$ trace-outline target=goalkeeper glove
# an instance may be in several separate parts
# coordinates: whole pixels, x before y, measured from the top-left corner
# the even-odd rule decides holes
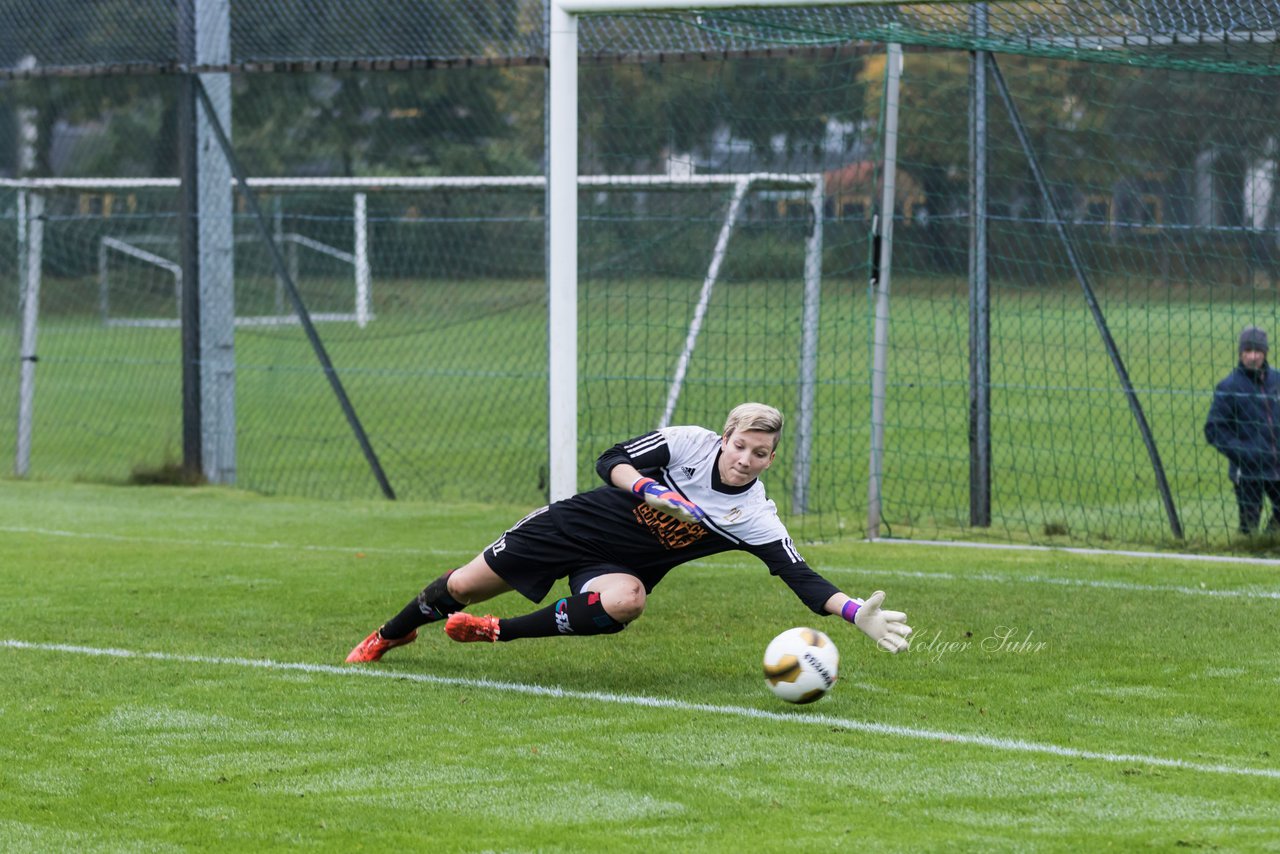
[[[865,601],[852,599],[842,607],[842,617],[851,622],[886,651],[893,653],[909,648],[909,637],[912,631],[905,622],[906,616],[905,612],[886,610],[880,608],[886,594],[882,591],[877,591]]]
[[[702,509],[679,494],[651,478],[641,477],[630,487],[634,493],[642,497],[649,506],[665,514],[686,522],[701,522],[707,517]]]

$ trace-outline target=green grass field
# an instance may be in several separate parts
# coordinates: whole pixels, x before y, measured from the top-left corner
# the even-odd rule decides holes
[[[372,667],[341,664],[348,650],[434,576],[478,551],[529,507],[306,500],[207,488],[185,489],[0,482],[0,851],[357,850],[504,851],[1133,850],[1279,850],[1280,763],[1275,745],[1280,567],[1258,564],[846,542],[802,546],[806,558],[854,596],[887,589],[891,606],[907,609],[918,640],[909,652],[889,657],[834,617],[820,621],[842,650],[842,678],[830,696],[808,707],[787,707],[765,691],[758,660],[774,633],[817,620],[753,559],[730,555],[680,568],[657,590],[644,617],[619,636],[482,645],[456,645],[434,630]],[[510,595],[491,603],[504,616],[529,609]]]

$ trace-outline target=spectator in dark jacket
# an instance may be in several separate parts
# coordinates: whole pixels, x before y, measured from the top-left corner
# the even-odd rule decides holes
[[[1272,512],[1267,528],[1268,533],[1280,530],[1277,510],[1280,506],[1280,376],[1271,371],[1267,362],[1268,342],[1266,332],[1255,326],[1247,326],[1241,333],[1239,341],[1239,362],[1236,368],[1217,385],[1204,430],[1207,441],[1229,460],[1229,477],[1234,486],[1239,510],[1239,531],[1248,535],[1257,530],[1261,516],[1264,495],[1271,500]]]

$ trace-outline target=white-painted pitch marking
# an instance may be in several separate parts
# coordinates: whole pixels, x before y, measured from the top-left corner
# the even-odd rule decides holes
[[[991,583],[1026,583],[1156,593],[1174,593],[1187,595],[1272,600],[1280,600],[1280,591],[1249,589],[1229,589],[1205,588],[1180,585],[1160,585],[1108,580],[1061,578],[1034,575],[1020,576],[1003,576],[986,573],[968,573],[961,575],[952,573],[897,570],[876,570],[839,567],[826,567],[823,571],[836,570],[888,575],[893,577],[931,579],[951,581],[977,581]]]
[[[81,532],[21,526],[0,526],[0,533],[31,534],[55,537],[102,540],[120,542],[199,546],[212,546],[249,549],[350,552],[355,551],[374,553],[425,555],[460,554],[462,550],[398,547],[328,546],[272,542],[268,543],[222,540],[200,540],[173,538],[129,536],[98,532]],[[1012,551],[1058,552],[1091,556],[1111,556],[1213,563],[1280,566],[1280,559],[1164,552],[1147,552],[1019,544],[877,538],[860,541],[868,544],[906,545]]]
[[[861,542],[877,544],[900,545],[923,545],[936,547],[965,548],[989,550],[1055,552],[1094,556],[1136,557],[1146,559],[1165,559],[1191,562],[1229,563],[1272,566],[1280,566],[1280,559],[1238,556],[1197,554],[1169,552],[1152,552],[1090,548],[1006,543],[988,543],[961,541],[931,540],[914,540],[887,538],[873,538]]]
[[[473,553],[455,549],[405,548],[394,548],[371,546],[334,546],[273,542],[263,543],[223,540],[200,540],[176,538],[129,536],[98,532],[81,532],[30,527],[0,526],[0,533],[27,534],[60,538],[81,539],[128,543],[270,550],[284,550],[306,552],[364,553],[442,556]]]
[[[1109,589],[1148,593],[1172,593],[1186,595],[1267,600],[1280,600],[1280,591],[1253,588],[1225,589],[1179,585],[1162,585],[1110,580],[1067,578],[1033,575],[1003,575],[988,573],[955,573],[856,567],[828,564],[818,570],[825,575],[852,574],[899,578],[947,581],[1017,584],[1037,584],[1100,589]],[[744,562],[727,564],[735,569],[757,565]],[[708,569],[718,568],[707,565]]]
[[[1251,589],[1221,589],[1173,585],[1144,584],[1133,582],[1039,576],[1004,576],[987,573],[968,573],[961,575],[943,572],[930,572],[824,565],[820,571],[827,573],[847,572],[905,578],[994,583],[1026,583],[1088,588],[1264,600],[1280,600],[1280,591]],[[459,550],[378,547],[374,546],[332,546],[273,542],[267,543],[130,536],[98,532],[80,532],[29,527],[0,526],[0,533],[32,534],[42,536],[146,544],[314,552],[420,555],[437,557],[468,555],[472,553]],[[1041,547],[938,542],[928,541],[928,545],[946,545],[1010,550],[1032,549],[1094,555],[1120,555],[1150,557],[1182,557],[1192,560],[1280,565],[1280,561],[1259,559],[1182,555]],[[926,541],[880,540],[874,543],[926,544]],[[748,566],[744,563],[729,563],[736,568]]]
[[[58,644],[36,643],[9,639],[0,641],[0,646],[14,649],[192,664],[215,665],[310,673],[344,677],[382,678],[431,684],[457,686],[560,699],[570,699],[651,708],[658,708],[797,724],[813,724],[873,734],[988,748],[996,750],[1236,776],[1280,779],[1280,769],[1193,762],[1175,758],[1086,750],[1022,740],[877,723],[808,712],[774,712],[747,707],[694,703],[675,699],[574,690],[496,680],[450,677],[367,668],[228,657],[196,656]]]

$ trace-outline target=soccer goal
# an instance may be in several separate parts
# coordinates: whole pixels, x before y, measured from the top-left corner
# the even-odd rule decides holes
[[[177,327],[180,323],[182,291],[182,268],[176,260],[178,249],[176,238],[170,236],[140,234],[125,239],[103,235],[99,241],[97,273],[100,315],[105,326]],[[372,318],[366,227],[360,231],[366,240],[356,240],[356,251],[348,251],[299,233],[277,230],[274,239],[284,252],[292,281],[299,282],[303,256],[310,252],[332,260],[350,270],[348,277],[354,296],[354,312],[322,311],[311,313],[311,320],[319,322],[353,322],[362,329]],[[168,316],[121,316],[113,313],[112,287],[114,282],[118,301],[137,308],[136,290],[153,275],[172,278],[173,300],[158,308]],[[234,324],[239,327],[293,325],[300,322],[296,314],[286,310],[286,285],[277,278],[271,314],[237,315]],[[234,238],[236,246],[255,246],[261,242],[255,235],[241,235]],[[121,291],[125,292],[124,299],[118,299]]]
[[[182,286],[179,237],[171,233],[133,233],[125,228],[120,234],[104,233],[98,238],[97,263],[98,306],[103,325],[162,328],[180,325]],[[322,295],[330,306],[311,313],[312,321],[353,323],[362,328],[373,319],[367,197],[366,192],[341,193],[350,197],[349,241],[345,247],[287,228],[282,194],[295,186],[289,181],[254,182],[273,196],[274,239],[286,258],[291,279],[302,282],[301,269],[317,267],[305,259],[309,255],[327,260],[337,267],[328,277],[338,283],[330,295]],[[38,189],[47,194],[61,190],[75,192],[81,213],[96,209],[104,214],[102,222],[107,222],[117,198],[122,199],[126,209],[137,210],[138,193],[161,188],[177,190],[177,180],[140,180],[89,179],[68,182],[42,181]],[[274,326],[299,324],[298,315],[286,309],[285,283],[277,277],[274,296],[267,312],[235,314],[235,326]],[[255,232],[237,233],[233,239],[238,251],[259,248],[262,240]],[[327,219],[344,219],[343,215],[330,213]]]

